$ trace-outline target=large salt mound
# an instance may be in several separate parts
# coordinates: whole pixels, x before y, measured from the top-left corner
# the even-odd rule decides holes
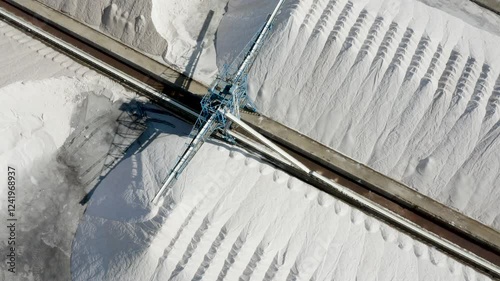
[[[250,89],[258,107],[263,113],[375,169],[407,184],[413,188],[500,230],[500,190],[498,184],[500,177],[499,99],[500,95],[500,38],[441,11],[412,0],[382,0],[342,1],[309,0],[305,1],[289,1],[280,16],[274,32],[261,53],[251,73]]]
[[[15,167],[17,186],[16,190],[15,213],[17,221],[16,233],[17,271],[15,275],[7,271],[5,264],[0,269],[0,280],[68,280],[71,276],[69,271],[72,240],[84,209],[79,203],[87,192],[85,182],[79,175],[86,174],[85,170],[95,166],[99,167],[99,159],[108,152],[110,145],[109,135],[114,133],[116,119],[119,112],[119,101],[113,107],[108,100],[120,97],[120,87],[108,80],[104,81],[94,78],[61,77],[34,81],[17,82],[0,88],[0,130],[2,138],[0,142],[0,166],[4,171],[9,167]],[[0,219],[5,221],[9,218],[7,210],[7,182],[0,184],[0,193],[3,199],[0,203]],[[11,245],[4,241],[0,242],[0,247],[5,253]],[[1,237],[8,237],[8,228],[1,228],[0,233]],[[97,101],[101,106],[91,107],[93,101]]]
[[[117,126],[116,119],[121,112],[120,105],[134,96],[121,86],[0,20],[0,138],[0,169],[7,171],[9,166],[16,169],[16,251],[17,257],[15,274],[8,271],[8,266],[4,261],[0,266],[0,280],[49,280],[54,281],[70,279],[70,260],[72,240],[84,208],[79,202],[88,190],[84,180],[92,176],[95,168],[100,172],[100,160],[110,149],[111,137]],[[7,181],[1,181],[0,186],[0,220],[7,221]],[[12,246],[7,239],[1,239],[0,248],[1,253],[7,253]],[[9,228],[1,227],[0,237],[8,237]]]
[[[216,65],[215,44],[214,44],[217,28],[222,17],[228,0],[214,0],[196,1],[174,0],[167,1],[163,0],[153,0],[152,11],[152,19],[157,32],[168,42],[168,46],[163,55],[164,60],[186,74],[202,80],[206,84],[210,84],[218,71]]]
[[[7,24],[0,21],[0,52],[10,55],[0,57],[0,63],[2,67],[0,78],[0,103],[3,109],[0,113],[0,130],[3,136],[0,145],[1,164],[5,164],[9,161],[15,160],[19,169],[29,169],[34,161],[41,155],[50,155],[62,146],[72,131],[71,116],[86,99],[88,94],[92,92],[107,96],[112,102],[131,98],[126,98],[125,89],[107,78],[80,64],[63,54]]]
[[[139,50],[157,60],[206,84],[210,84],[218,71],[215,60],[215,48],[214,41],[217,28],[229,0],[188,1],[180,0],[130,0],[124,1],[96,0],[37,0],[115,38],[125,44]]]
[[[139,141],[126,157],[99,186],[78,229],[73,245],[72,264],[73,280],[332,280],[487,280],[489,279],[430,247],[417,241],[376,219],[260,161],[241,150],[214,143],[206,143],[170,190],[159,209],[149,218],[142,215],[152,210],[147,204],[159,187],[185,138],[177,136],[189,130],[173,118],[168,118],[169,125],[155,124]],[[171,132],[158,134],[147,146],[143,145],[157,129]],[[107,208],[107,203],[121,208]]]

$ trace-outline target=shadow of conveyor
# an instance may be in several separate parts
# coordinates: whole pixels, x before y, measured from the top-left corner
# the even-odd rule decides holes
[[[137,102],[133,101],[129,103],[125,103],[120,106],[121,113],[116,120],[116,129],[111,141],[108,152],[102,156],[84,170],[80,172],[80,178],[84,181],[83,185],[87,187],[92,186],[91,189],[80,202],[80,204],[85,205],[89,200],[98,185],[102,180],[116,165],[123,157],[129,148],[143,133],[147,127],[146,120],[147,118],[142,109],[142,105]]]
[[[98,186],[107,175],[128,155],[139,153],[145,148],[157,137],[162,133],[185,135],[182,131],[177,130],[175,125],[167,121],[164,117],[175,118],[172,114],[151,104],[132,101],[132,102],[122,104],[120,108],[121,112],[115,122],[116,126],[114,133],[111,139],[107,153],[101,156],[85,169],[80,170],[79,177],[88,192],[80,202],[81,206],[87,204]],[[155,124],[162,124],[164,128],[171,128],[167,131],[147,130]]]
[[[147,113],[153,117],[145,117],[144,108],[154,108],[154,105],[135,101],[126,102],[114,101],[110,98],[113,93],[104,89],[97,94],[93,91],[81,93],[81,102],[75,107],[70,121],[71,132],[62,146],[53,154],[48,154],[35,159],[30,169],[20,174],[19,178],[20,194],[16,203],[19,216],[20,228],[16,231],[19,241],[18,278],[2,278],[2,272],[6,272],[6,264],[0,265],[0,280],[70,280],[70,259],[72,243],[77,227],[86,207],[81,205],[90,198],[93,189],[103,176],[110,172],[125,155],[136,149],[137,145],[133,145],[140,136],[144,137],[141,147],[147,146],[155,136],[151,133],[156,131],[154,119],[173,120],[164,117],[165,112]],[[173,129],[162,124],[161,131],[174,132],[179,128]],[[45,136],[47,145],[51,144],[52,139]],[[7,245],[1,245],[2,252]]]
[[[127,154],[140,152],[161,133],[156,130],[148,131],[148,124],[159,123],[172,128],[171,132],[167,133],[179,134],[174,125],[162,118],[156,118],[147,115],[164,115],[169,113],[157,107],[153,104],[143,103],[135,101],[121,104],[119,109],[121,112],[116,120],[100,120],[97,118],[91,123],[96,124],[93,128],[88,126],[83,129],[86,133],[86,138],[74,137],[75,143],[70,142],[65,148],[64,159],[68,159],[67,155],[75,153],[80,150],[86,150],[91,149],[93,143],[100,138],[94,134],[103,134],[103,126],[113,127],[112,132],[108,132],[105,138],[101,138],[101,143],[95,146],[101,147],[103,143],[109,143],[109,149],[104,153],[97,153],[99,156],[89,163],[81,163],[75,160],[75,165],[66,161],[64,162],[70,167],[74,166],[78,181],[84,186],[87,192],[80,202],[81,206],[87,204],[95,191],[104,178],[124,157]],[[187,90],[192,82],[192,78],[199,63],[204,46],[204,40],[214,15],[214,11],[210,10],[204,22],[197,39],[197,45],[186,66],[185,76],[180,76],[176,82],[176,84]],[[132,145],[137,141],[141,138],[141,143],[137,146]],[[147,130],[148,135],[143,135]],[[129,151],[134,148],[137,151]]]
[[[79,179],[84,182],[83,185],[90,189],[85,196],[80,202],[81,206],[87,204],[95,191],[104,178],[123,158],[128,153],[137,153],[141,151],[161,133],[158,131],[152,131],[146,136],[143,135],[150,123],[159,123],[175,129],[175,126],[169,122],[161,118],[148,117],[148,113],[164,115],[169,113],[159,108],[152,104],[143,104],[134,101],[124,104],[120,107],[121,113],[116,120],[117,128],[112,138],[108,152],[97,159],[85,169],[80,170]],[[204,48],[204,40],[207,33],[215,12],[210,9],[204,22],[197,39],[197,45],[186,66],[185,76],[180,76],[175,83],[184,89],[188,89]],[[131,145],[141,138],[142,143],[138,146]],[[178,130],[172,130],[167,133],[179,134]],[[136,151],[129,151],[133,146]]]

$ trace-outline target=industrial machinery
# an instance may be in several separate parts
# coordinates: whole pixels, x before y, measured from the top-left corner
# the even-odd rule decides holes
[[[263,27],[244,49],[232,64],[224,69],[221,75],[218,76],[201,102],[202,109],[190,135],[191,140],[186,149],[164,182],[161,188],[152,201],[157,202],[163,195],[172,182],[178,177],[208,137],[216,131],[229,142],[234,142],[233,138],[228,132],[231,123],[238,120],[240,116],[240,108],[252,111],[257,111],[247,96],[247,79],[248,73],[255,60],[258,53],[265,42],[269,34],[279,10],[285,0],[280,0],[273,12],[268,18]],[[254,130],[252,134],[256,134]]]

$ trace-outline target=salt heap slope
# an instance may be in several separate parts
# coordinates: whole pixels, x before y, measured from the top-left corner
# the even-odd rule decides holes
[[[250,85],[251,94],[261,112],[401,182],[484,223],[500,230],[500,189],[498,185],[500,178],[500,76],[500,37],[479,29],[441,11],[412,0],[371,0],[349,1],[308,0],[304,1],[287,1],[273,32],[252,70]]]
[[[217,72],[215,49],[215,34],[220,21],[224,13],[224,9],[229,0],[188,1],[182,0],[129,0],[121,1],[99,0],[38,0],[38,1],[66,14],[85,24],[94,28],[137,50],[178,71],[186,74],[205,84],[210,84]]]
[[[98,187],[80,224],[73,244],[72,265],[73,280],[341,280],[490,280],[438,251],[417,241],[374,218],[262,162],[241,150],[218,143],[206,143],[168,192],[157,211],[148,204],[160,186],[169,168],[181,150],[185,137],[177,136],[188,132],[190,128],[172,118],[152,125],[126,157]]]

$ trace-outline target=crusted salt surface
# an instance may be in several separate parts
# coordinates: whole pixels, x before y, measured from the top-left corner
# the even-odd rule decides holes
[[[414,188],[495,228],[500,229],[500,210],[497,203],[500,198],[500,189],[496,188],[496,181],[500,175],[499,165],[500,151],[496,146],[498,135],[498,108],[500,72],[500,37],[477,28],[455,17],[417,1],[409,0],[319,1],[310,0],[287,6],[279,17],[275,30],[259,56],[250,76],[250,95],[255,98],[257,106],[263,113],[353,158]]]
[[[146,203],[152,198],[167,170],[163,163],[172,163],[186,138],[177,136],[179,130],[174,133],[161,133],[141,151],[130,153],[99,186],[78,229],[73,246],[72,263],[73,280],[334,280],[426,280],[431,277],[435,280],[487,280],[489,279],[428,246],[419,242],[378,220],[316,189],[265,164],[254,165],[260,161],[238,149],[215,143],[206,143],[169,191],[160,208],[152,211],[147,203],[141,208],[152,213],[146,218],[135,204],[118,204],[128,201],[128,194],[143,194],[137,202]],[[166,120],[179,128],[184,128],[174,118]],[[122,206],[111,213],[105,205]],[[129,181],[125,174],[134,174],[134,181]],[[149,132],[140,138],[149,139]]]

